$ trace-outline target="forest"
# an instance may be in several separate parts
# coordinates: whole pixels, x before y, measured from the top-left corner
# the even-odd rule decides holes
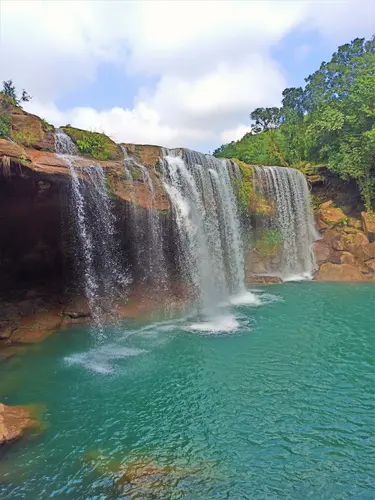
[[[236,158],[249,164],[289,166],[302,169],[307,165],[324,165],[344,180],[355,179],[367,211],[373,211],[375,197],[375,35],[370,39],[358,38],[347,44],[340,46],[329,62],[323,62],[319,69],[306,78],[304,87],[286,88],[282,93],[282,107],[258,108],[251,112],[250,117],[252,121],[251,131],[240,140],[225,144],[215,150],[213,154],[218,157]]]

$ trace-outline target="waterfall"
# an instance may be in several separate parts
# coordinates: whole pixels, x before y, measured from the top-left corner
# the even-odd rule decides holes
[[[164,252],[161,222],[155,207],[155,191],[151,176],[147,168],[143,166],[140,166],[144,184],[147,188],[148,196],[147,227],[148,251],[148,269],[150,281],[155,284],[158,289],[162,290],[166,288],[168,279]]]
[[[124,157],[125,176],[130,188],[132,201],[130,209],[130,213],[133,241],[138,269],[142,281],[152,284],[153,289],[159,291],[168,289],[168,274],[164,248],[163,228],[162,227],[161,219],[156,208],[156,193],[154,183],[148,168],[140,164],[134,158],[129,156],[126,148],[122,146]],[[134,171],[141,176],[141,183],[145,187],[147,202],[147,209],[140,208],[137,204],[137,195],[132,174]]]
[[[231,176],[232,164],[230,160],[220,159],[185,149],[186,150],[164,150],[164,185],[171,201],[179,235],[178,250],[183,274],[186,281],[191,283],[200,305],[206,310],[227,299],[229,295],[244,290],[244,263],[241,234],[236,201],[232,187]]]
[[[93,165],[83,168],[74,167],[74,162],[77,151],[73,142],[63,131],[58,130],[55,135],[55,146],[57,154],[67,162],[71,177],[71,191],[73,210],[77,239],[79,243],[77,251],[76,261],[82,272],[85,292],[93,319],[98,329],[102,331],[104,313],[110,314],[113,300],[124,291],[129,282],[126,270],[124,271],[121,262],[115,232],[115,220],[108,195],[105,176],[103,169],[100,165]]]
[[[275,250],[268,264],[268,272],[272,274],[278,274],[283,280],[311,278],[315,269],[315,258],[312,248],[312,244],[318,237],[315,229],[307,182],[303,174],[297,170],[290,168],[268,166],[270,167],[255,167],[254,175],[255,179],[256,202],[264,207],[268,205],[268,213],[260,217],[259,226],[261,230],[261,241]]]

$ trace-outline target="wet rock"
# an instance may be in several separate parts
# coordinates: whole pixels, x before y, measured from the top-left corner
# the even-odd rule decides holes
[[[8,443],[21,438],[27,428],[28,429],[35,428],[38,424],[37,420],[32,415],[30,411],[26,407],[18,406],[7,406],[1,403],[0,404],[0,445]]]
[[[20,320],[18,324],[18,328],[11,334],[11,341],[21,343],[32,343],[41,341],[55,330],[60,327],[62,321],[61,310],[56,310],[54,311],[49,311],[39,312],[31,316],[25,317]]]
[[[89,306],[88,301],[85,297],[79,297],[74,300],[68,303],[67,305],[63,310],[63,315],[73,319],[82,318],[87,318],[91,317],[91,314]]]
[[[374,242],[375,240],[375,213],[362,212],[361,214],[363,223],[363,226],[366,234],[370,242]]]
[[[356,265],[348,264],[342,264],[324,263],[320,268],[318,274],[314,279],[317,281],[324,281],[331,282],[340,281],[344,282],[355,281],[363,281],[364,278],[360,270]]]

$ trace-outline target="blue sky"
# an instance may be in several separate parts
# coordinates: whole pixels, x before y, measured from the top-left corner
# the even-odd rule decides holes
[[[337,46],[359,36],[370,37],[375,30],[375,4],[374,0],[268,1],[167,1],[137,2],[114,0],[110,2],[84,1],[66,2],[57,0],[46,2],[1,0],[0,76],[2,80],[12,78],[18,87],[27,89],[34,97],[26,108],[59,126],[68,123],[82,128],[103,131],[118,141],[190,147],[206,152],[225,142],[239,138],[250,128],[249,114],[255,107],[279,105],[284,87],[303,85],[305,77],[318,68],[322,60],[328,60]]]

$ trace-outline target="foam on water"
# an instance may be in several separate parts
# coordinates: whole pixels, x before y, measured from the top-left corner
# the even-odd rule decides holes
[[[114,345],[109,345],[96,349],[92,349],[86,352],[74,354],[65,358],[65,361],[69,364],[77,364],[82,366],[91,371],[103,374],[109,374],[113,372],[113,361],[124,358],[137,356],[146,352],[145,350],[131,347],[123,347],[113,344]]]
[[[218,316],[215,318],[209,318],[200,322],[190,324],[187,328],[187,330],[205,333],[211,333],[215,334],[220,333],[227,333],[236,331],[240,326],[239,322],[234,315],[226,315]]]

